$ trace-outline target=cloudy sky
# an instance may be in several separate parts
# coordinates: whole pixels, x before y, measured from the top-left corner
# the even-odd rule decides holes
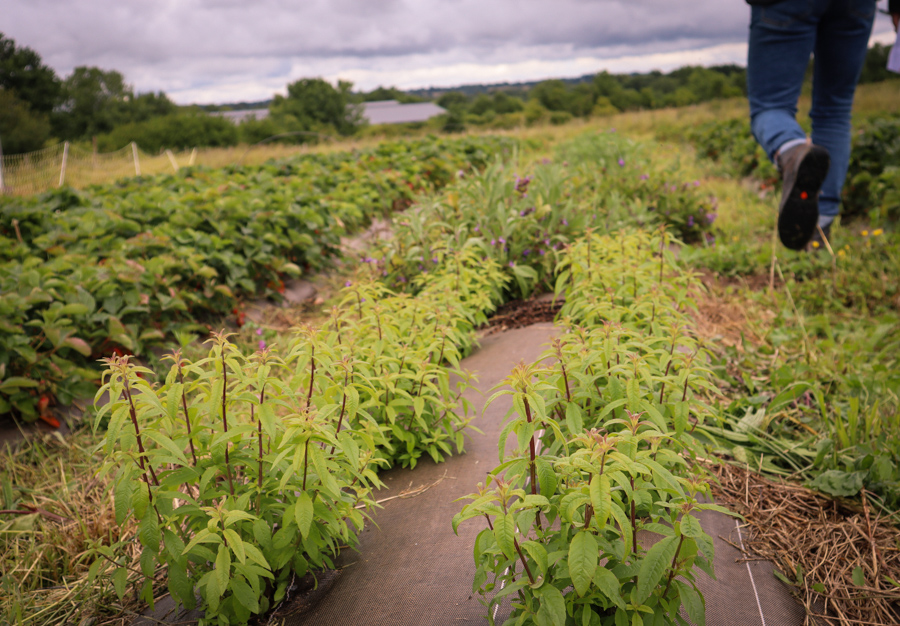
[[[749,7],[741,0],[293,0],[10,0],[6,0],[0,19],[0,32],[37,51],[63,78],[80,64],[121,71],[138,92],[163,90],[178,104],[263,100],[283,91],[288,82],[305,77],[351,80],[361,90],[393,85],[404,89],[577,76],[604,70],[615,72],[669,70],[688,64],[745,63]],[[894,35],[888,19],[881,15],[876,22],[875,40],[893,44]]]

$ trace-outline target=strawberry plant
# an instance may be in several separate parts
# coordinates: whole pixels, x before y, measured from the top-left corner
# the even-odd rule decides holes
[[[509,142],[497,139],[428,140],[384,143],[371,150],[312,155],[252,168],[186,169],[176,175],[133,179],[83,192],[61,189],[33,199],[0,199],[0,309],[5,323],[0,327],[0,413],[12,413],[31,422],[47,410],[38,408],[38,402],[67,404],[75,396],[89,395],[98,376],[94,360],[113,353],[144,354],[149,346],[164,345],[177,332],[207,332],[206,320],[234,313],[241,322],[240,300],[265,296],[280,298],[283,279],[323,267],[338,254],[339,237],[364,225],[376,215],[407,207],[414,193],[431,190],[452,180],[457,171],[482,167],[491,153],[505,149]]]

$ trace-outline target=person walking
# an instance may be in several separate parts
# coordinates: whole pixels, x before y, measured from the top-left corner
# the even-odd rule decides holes
[[[778,218],[778,232],[783,245],[794,250],[802,250],[810,241],[829,236],[832,223],[839,213],[842,186],[848,169],[851,144],[850,120],[854,95],[865,58],[877,8],[877,0],[746,0],[751,7],[747,79],[752,134],[781,173],[783,185]],[[812,128],[811,142],[796,120],[798,101],[811,53],[814,57],[812,103],[810,113]],[[896,29],[900,15],[900,0],[889,0],[889,9]]]

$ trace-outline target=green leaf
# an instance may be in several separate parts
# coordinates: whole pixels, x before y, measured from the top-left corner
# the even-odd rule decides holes
[[[227,542],[228,546],[237,558],[238,561],[243,564],[246,558],[244,548],[244,544],[237,532],[229,528],[224,530],[224,537]]]
[[[705,626],[706,622],[705,601],[702,595],[690,585],[676,578],[673,582],[678,590],[680,599],[691,622],[696,626]]]
[[[671,563],[678,545],[677,537],[665,537],[652,546],[645,556],[641,564],[638,576],[637,601],[643,603],[657,586]]]
[[[540,607],[536,616],[536,621],[539,626],[560,626],[566,624],[566,607],[565,600],[559,589],[558,589],[548,582],[540,587],[536,592],[540,600]]]
[[[116,484],[114,491],[114,502],[116,523],[120,526],[125,522],[132,505],[132,485],[131,478],[128,474],[124,474]]]
[[[684,536],[693,538],[698,537],[704,532],[698,519],[692,516],[685,514],[682,518],[680,524],[681,532]]]
[[[268,571],[271,571],[271,567],[260,550],[251,544],[245,542],[243,545],[245,553],[248,558],[264,568]]]
[[[82,339],[72,336],[70,336],[62,341],[61,347],[67,347],[72,349],[87,357],[91,356],[92,349],[88,343]]]
[[[305,540],[309,535],[310,530],[314,517],[314,506],[312,500],[306,492],[300,492],[295,503],[295,520],[302,536]]]
[[[194,597],[193,586],[187,575],[186,568],[186,560],[182,559],[169,561],[168,572],[168,588],[173,597],[180,601],[186,607],[193,606],[194,602]]]
[[[569,546],[568,557],[568,567],[573,584],[579,596],[583,596],[589,588],[598,564],[598,545],[593,535],[585,531],[580,531],[573,538]]]
[[[29,378],[23,377],[15,376],[3,380],[0,384],[0,392],[5,392],[7,393],[22,388],[32,388],[38,386],[38,382]]]
[[[551,463],[545,459],[541,458],[535,459],[536,472],[540,494],[549,499],[556,493],[558,481],[556,473]]]
[[[227,589],[228,581],[230,577],[231,561],[229,549],[223,544],[219,546],[215,566],[214,575],[216,579],[218,588],[223,590]]]
[[[571,435],[579,435],[584,431],[582,411],[580,407],[574,402],[569,402],[566,408],[566,424]]]
[[[546,576],[548,568],[548,556],[546,550],[543,545],[535,541],[530,540],[524,542],[522,545],[523,550],[528,553],[539,567],[541,571],[541,575]]]
[[[604,528],[611,512],[612,502],[610,492],[610,486],[608,477],[604,475],[594,475],[590,482],[589,489],[592,506],[594,510],[594,516],[600,529]]]
[[[506,515],[496,515],[494,522],[494,535],[498,545],[506,557],[510,559],[516,559],[516,554],[514,542],[516,530],[514,521],[510,513]]]
[[[852,575],[851,575],[853,583],[858,587],[866,587],[866,580],[864,572],[861,566],[856,566],[852,571]]]
[[[235,578],[230,582],[230,587],[237,601],[243,606],[255,614],[259,612],[259,600],[258,596],[245,581],[239,578]]]
[[[625,604],[621,595],[621,585],[618,579],[612,571],[603,566],[601,566],[596,569],[593,580],[598,589],[618,607],[624,610]]]
[[[851,473],[838,470],[828,470],[819,475],[810,484],[811,487],[822,492],[835,496],[848,497],[856,495],[863,487],[866,471],[853,472]]]
[[[123,567],[117,568],[112,577],[114,588],[119,599],[122,600],[125,594],[127,583],[127,570]]]
[[[147,549],[155,553],[159,551],[161,537],[157,518],[155,512],[151,511],[141,520],[139,531],[139,536],[141,544]]]

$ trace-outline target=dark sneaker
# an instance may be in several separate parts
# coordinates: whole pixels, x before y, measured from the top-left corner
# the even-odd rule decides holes
[[[802,250],[810,240],[816,230],[818,219],[818,195],[829,168],[830,158],[827,149],[811,144],[801,144],[789,149],[784,155],[779,155],[777,164],[783,179],[783,190],[779,209],[778,230],[781,241],[788,248],[794,250]]]
[[[822,227],[820,232],[819,228],[815,228],[812,236],[807,246],[807,250],[811,252],[817,252],[827,248],[830,243],[830,232],[832,223],[830,223],[823,227]]]

